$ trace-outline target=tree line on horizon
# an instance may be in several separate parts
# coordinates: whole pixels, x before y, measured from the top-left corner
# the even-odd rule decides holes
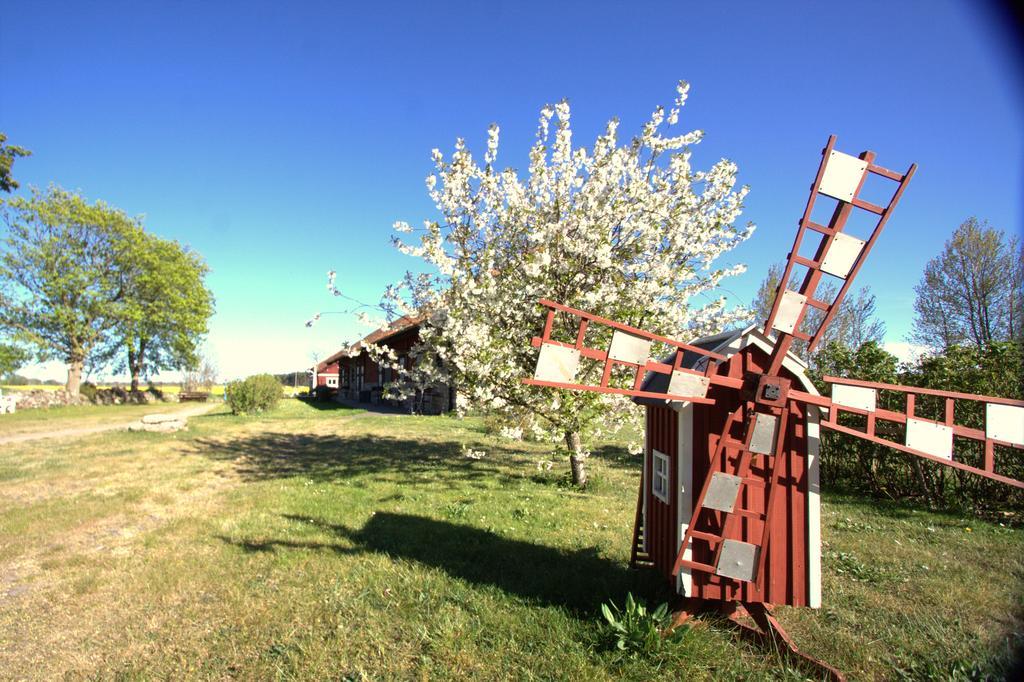
[[[100,200],[90,204],[81,194],[52,185],[44,190],[32,188],[29,197],[14,197],[0,202],[0,212],[6,227],[0,259],[0,377],[31,361],[59,359],[68,364],[67,392],[77,396],[84,372],[105,368],[131,375],[131,391],[137,391],[141,381],[162,370],[192,370],[200,364],[199,348],[214,310],[214,296],[204,281],[209,269],[202,256],[189,247],[146,231],[141,217],[134,217]],[[0,191],[11,193],[19,186],[11,174],[14,159],[31,154],[23,148],[5,144],[7,137],[0,133]]]

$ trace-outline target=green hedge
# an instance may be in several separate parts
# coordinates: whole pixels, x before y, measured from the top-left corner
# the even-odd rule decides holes
[[[822,435],[822,484],[829,488],[865,492],[880,498],[902,500],[917,499],[937,508],[1024,509],[1024,493],[1007,485],[919,458],[842,433],[827,432]],[[830,375],[957,392],[1024,399],[1024,346],[1018,342],[993,342],[982,348],[955,346],[910,365],[899,366],[896,358],[873,342],[868,342],[855,351],[833,344],[826,346],[816,357],[816,369],[812,375],[821,392],[828,393],[821,376]],[[1024,459],[1018,450],[996,446],[996,471],[1011,478],[1024,479]],[[962,400],[956,403],[956,423],[981,431],[985,429],[985,403]],[[983,448],[980,443],[957,437],[955,441],[956,460],[979,467],[983,466]],[[944,400],[933,396],[918,396],[915,408],[916,416],[941,422],[945,414]],[[906,406],[905,393],[882,390],[877,395],[879,408],[903,412]],[[904,442],[905,426],[880,420],[877,425],[879,435],[896,442]],[[849,414],[840,416],[841,423],[862,431],[864,418]]]
[[[279,381],[270,374],[253,375],[241,381],[230,382],[225,389],[227,403],[234,414],[252,414],[271,409],[276,405],[281,396],[281,386]]]

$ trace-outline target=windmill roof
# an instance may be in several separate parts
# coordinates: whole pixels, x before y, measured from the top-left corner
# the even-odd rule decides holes
[[[729,357],[751,344],[758,346],[767,353],[771,353],[775,343],[775,338],[762,334],[757,324],[725,331],[689,342],[693,346]],[[804,391],[817,395],[818,392],[806,374],[807,364],[792,352],[787,352],[783,365],[787,369],[794,375]],[[670,376],[660,372],[647,372],[645,379],[641,386],[642,391],[667,394]],[[704,371],[708,357],[692,351],[683,351],[682,368]],[[663,406],[680,402],[638,397],[633,399],[634,403],[651,406]],[[660,361],[666,364],[674,363],[677,351],[664,357]]]

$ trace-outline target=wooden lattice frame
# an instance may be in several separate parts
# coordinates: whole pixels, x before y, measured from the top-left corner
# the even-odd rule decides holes
[[[640,390],[647,371],[670,375],[674,372],[710,378],[714,365],[709,362],[705,373],[697,372],[682,367],[683,352],[676,352],[673,365],[649,359],[644,363],[625,362],[611,358],[608,350],[589,347],[584,344],[587,331],[591,324],[602,325],[649,341],[663,343],[682,351],[689,351],[716,361],[726,360],[725,356],[705,349],[652,333],[542,298],[539,303],[548,309],[541,337],[533,337],[531,342],[534,347],[540,347],[544,344],[573,349],[583,357],[603,363],[601,380],[597,385],[551,381],[534,378],[522,379],[523,383],[531,385],[576,390],[583,390],[665,400],[710,404],[715,402],[703,396],[688,396]],[[555,317],[559,311],[579,318],[575,343],[564,343],[551,338]],[[626,389],[609,385],[612,371],[615,364],[635,369],[632,388]]]
[[[896,385],[826,376],[825,381],[831,384],[897,392],[905,394],[905,413],[879,408],[870,411],[836,404],[834,400],[829,402],[827,418],[821,421],[821,427],[853,436],[918,456],[944,465],[975,474],[1019,488],[1024,488],[1024,482],[995,472],[994,450],[996,445],[1024,450],[1024,445],[989,437],[985,431],[955,423],[955,404],[957,400],[1024,408],[1024,401],[988,396],[952,392],[901,385]],[[933,422],[950,428],[954,437],[964,438],[983,443],[984,447],[983,467],[979,468],[956,460],[935,456],[879,436],[876,429],[876,422],[880,420],[903,424],[907,423],[908,418],[923,419],[915,415],[916,397],[923,395],[934,396],[944,399],[944,418],[942,422]],[[841,412],[866,416],[866,423],[864,431],[838,423]]]
[[[788,351],[793,337],[807,342],[809,351],[813,351],[838,310],[861,266],[877,240],[916,170],[916,164],[912,164],[906,173],[902,174],[874,164],[875,153],[870,151],[862,152],[858,158],[866,162],[866,169],[850,201],[840,200],[827,227],[810,220],[837,137],[832,134],[822,153],[822,159],[801,220],[771,312],[765,326],[765,335],[771,333],[795,266],[800,265],[807,267],[807,272],[797,293],[806,296],[806,302],[797,319],[792,333],[779,335],[783,355]],[[831,303],[815,299],[814,295],[822,277],[821,265],[837,235],[842,233],[854,207],[878,216],[877,222],[836,297]],[[858,198],[869,173],[897,182],[898,185],[885,208]],[[799,255],[799,249],[809,229],[823,236],[814,259],[808,259]],[[808,306],[822,310],[826,313],[819,327],[810,334],[798,330],[806,315]]]

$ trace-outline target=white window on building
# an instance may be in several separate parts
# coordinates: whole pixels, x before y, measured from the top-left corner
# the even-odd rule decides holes
[[[664,503],[669,504],[669,457],[665,454],[653,449],[652,453],[653,457],[652,478],[651,476],[652,494]]]
[[[327,386],[336,388],[338,385],[338,378],[336,377],[328,377],[327,382]]]

